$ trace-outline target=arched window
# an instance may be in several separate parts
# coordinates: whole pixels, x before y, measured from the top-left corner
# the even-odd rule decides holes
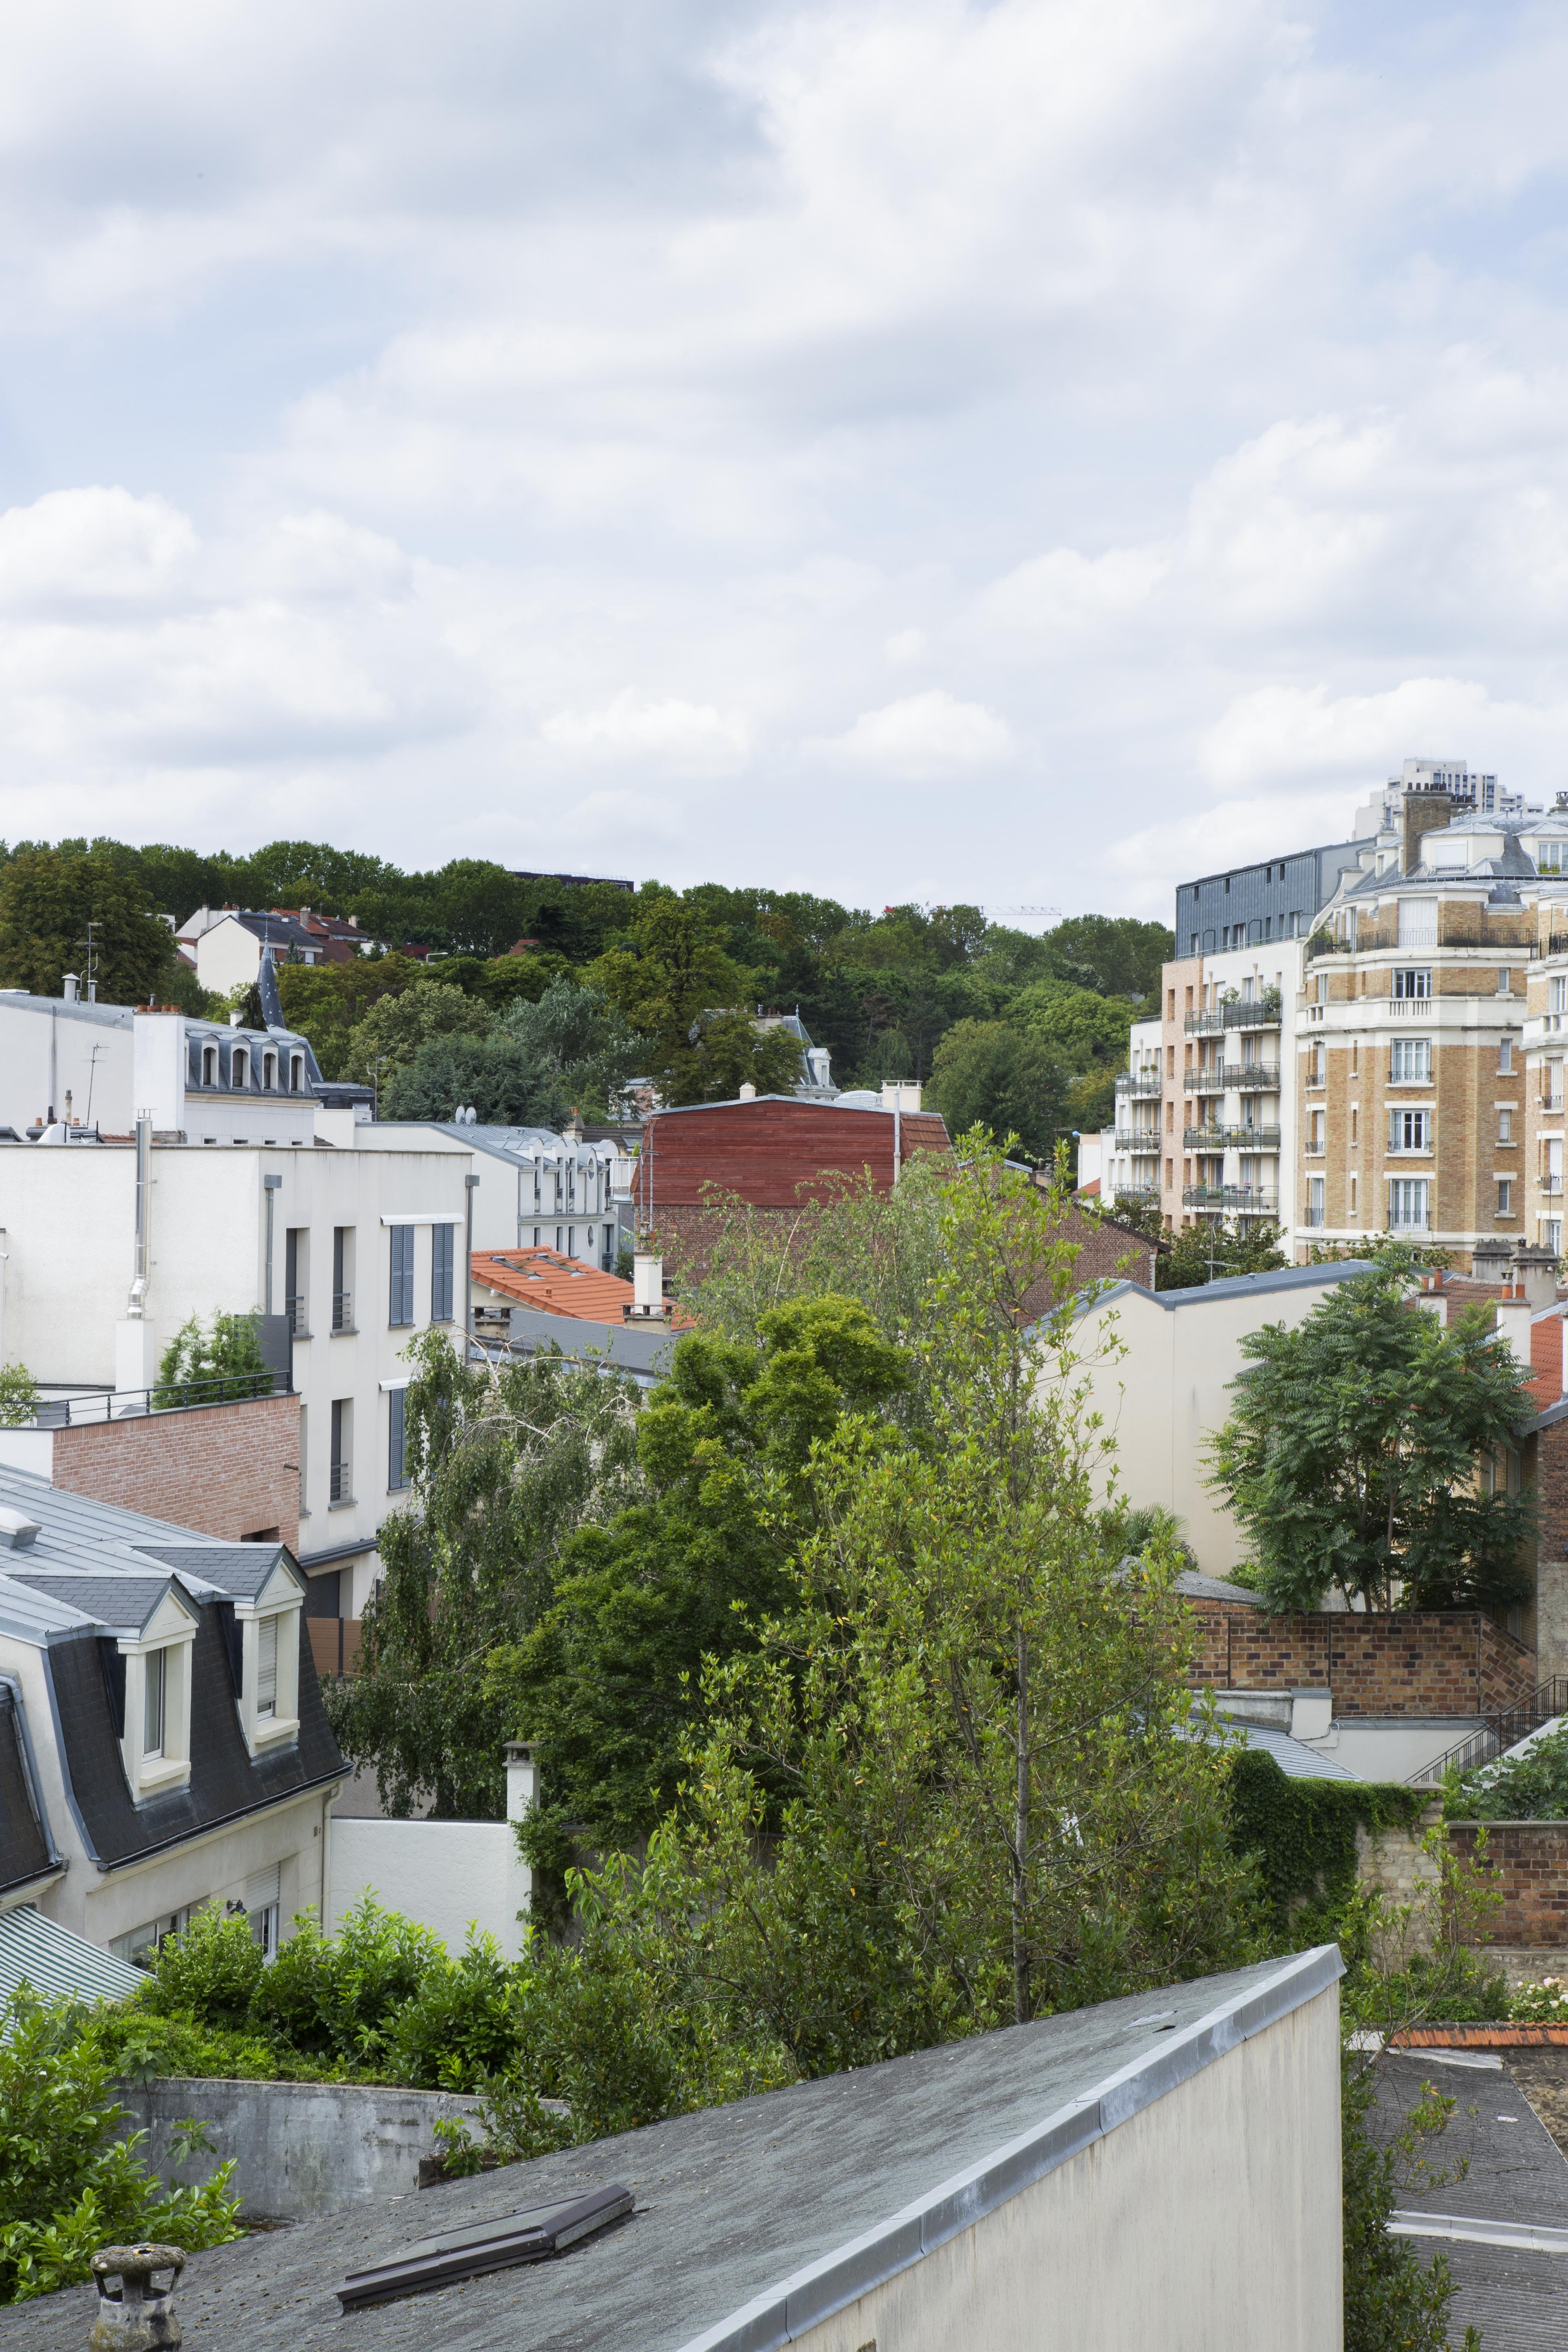
[[[216,1045],[208,1045],[203,1049],[202,1063],[202,1083],[204,1087],[216,1087],[218,1057]]]
[[[277,1055],[273,1051],[267,1051],[263,1056],[263,1066],[262,1086],[265,1091],[273,1091],[277,1087]]]
[[[233,1049],[231,1059],[231,1085],[234,1089],[239,1090],[247,1087],[249,1081],[249,1052],[247,1047],[237,1046]]]
[[[304,1063],[302,1054],[296,1052],[290,1056],[290,1076],[289,1082],[290,1089],[297,1092],[302,1090],[304,1083]]]

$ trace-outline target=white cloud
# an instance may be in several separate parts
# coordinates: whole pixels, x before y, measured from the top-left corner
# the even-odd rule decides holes
[[[647,756],[675,766],[730,767],[744,757],[749,743],[744,723],[712,708],[678,699],[645,701],[625,690],[602,709],[586,712],[562,710],[543,719],[539,731],[546,743],[571,753],[606,759]]]
[[[843,735],[820,740],[817,748],[826,755],[858,768],[885,774],[889,780],[928,781],[997,766],[1012,758],[1013,740],[1006,722],[982,705],[960,700],[943,689],[932,689],[861,714]]]

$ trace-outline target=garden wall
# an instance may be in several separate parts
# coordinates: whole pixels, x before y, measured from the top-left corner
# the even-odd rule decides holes
[[[1463,1717],[1495,1712],[1517,1704],[1537,1687],[1535,1654],[1479,1612],[1304,1612],[1274,1616],[1243,1602],[1200,1601],[1191,1604],[1200,1638],[1192,1675],[1197,1685],[1234,1690],[1330,1689],[1335,1716],[1400,1717]]]
[[[408,2194],[417,2188],[420,2158],[436,2152],[435,2122],[477,2109],[473,2097],[384,2086],[167,2077],[147,2084],[122,2084],[116,2093],[131,2128],[148,2132],[147,2161],[160,2177],[173,2182],[202,2182],[221,2160],[236,2160],[234,2189],[248,2220],[300,2221],[345,2204]],[[214,2150],[178,2166],[170,2163],[170,2143],[178,2126],[191,2117],[202,2123]]]
[[[1560,1950],[1568,1945],[1568,1821],[1529,1821],[1518,1822],[1451,1822],[1447,1832],[1450,1852],[1466,1862],[1475,1863],[1479,1831],[1486,1831],[1486,1853],[1477,1865],[1482,1884],[1502,1897],[1500,1907],[1489,1916],[1481,1933],[1484,1944],[1528,1949]]]

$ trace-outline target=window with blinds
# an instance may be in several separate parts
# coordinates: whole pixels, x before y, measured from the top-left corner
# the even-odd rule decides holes
[[[415,1227],[411,1225],[395,1225],[390,1228],[390,1280],[389,1325],[395,1327],[411,1326],[414,1321],[414,1273]]]
[[[277,1709],[279,1649],[279,1620],[276,1615],[259,1620],[258,1626],[257,1716],[258,1719],[275,1717]]]
[[[149,1652],[144,1660],[143,1756],[157,1759],[163,1756],[164,1744],[167,1654],[164,1649]]]
[[[455,1243],[455,1226],[437,1223],[432,1229],[431,1318],[435,1323],[450,1320],[453,1314]]]
[[[400,1490],[407,1486],[405,1426],[405,1391],[400,1387],[388,1391],[388,1491]]]

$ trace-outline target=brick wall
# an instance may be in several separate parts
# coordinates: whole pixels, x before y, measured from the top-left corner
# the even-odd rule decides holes
[[[1510,1823],[1450,1823],[1447,1833],[1450,1851],[1462,1861],[1475,1863],[1479,1830],[1485,1826],[1487,1852],[1478,1867],[1482,1883],[1503,1898],[1500,1908],[1489,1915],[1479,1939],[1485,1944],[1557,1949],[1568,1945],[1568,1822],[1542,1822]]]
[[[1192,1604],[1201,1634],[1194,1681],[1219,1688],[1268,1690],[1316,1687],[1331,1689],[1336,1716],[1460,1716],[1492,1712],[1517,1703],[1534,1690],[1537,1679],[1535,1654],[1478,1612],[1362,1614],[1326,1612],[1272,1616],[1241,1603],[1202,1601]]]
[[[296,1551],[299,1538],[299,1397],[286,1394],[55,1430],[52,1479],[55,1486],[228,1541],[272,1529]]]

